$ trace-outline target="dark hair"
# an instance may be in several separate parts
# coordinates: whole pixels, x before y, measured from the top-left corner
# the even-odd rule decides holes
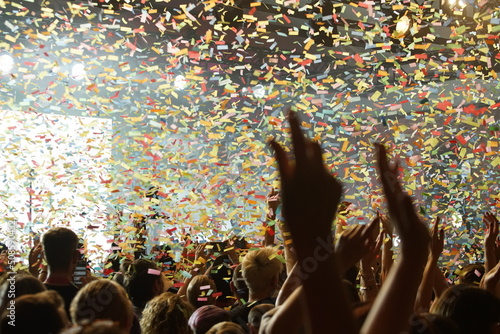
[[[163,282],[161,276],[150,272],[150,270],[160,271],[160,268],[152,261],[145,259],[138,259],[129,267],[124,279],[124,285],[134,306],[141,308],[145,307],[146,303],[156,296],[159,292],[163,291]],[[158,287],[160,287],[160,291],[158,291]]]
[[[0,317],[0,332],[3,334],[17,333],[30,334],[48,334],[60,332],[67,324],[67,320],[63,308],[64,303],[62,297],[56,292],[52,290],[48,290],[32,295],[25,295],[20,297],[15,300],[15,326],[8,324],[11,320],[8,316],[10,311],[7,308]]]
[[[491,325],[500,321],[500,300],[495,295],[488,291],[472,285],[459,284],[448,288],[434,303],[431,308],[431,313],[439,315],[452,320],[458,325],[462,334],[475,334],[490,333]]]
[[[15,282],[15,297],[18,298],[24,295],[35,294],[47,290],[45,286],[41,281],[29,274],[18,273],[14,276]],[[10,302],[9,293],[8,295],[6,286],[4,291],[4,285],[10,285],[9,281],[5,280],[2,284],[2,286],[0,290],[5,292],[1,296],[2,300],[0,302],[0,315]]]
[[[423,313],[419,314],[414,314],[410,320],[411,326],[410,330],[410,334],[459,334],[460,332],[458,327],[455,322],[448,318],[436,314]]]
[[[71,264],[74,255],[77,250],[79,240],[77,235],[70,229],[62,227],[55,227],[48,230],[42,237],[42,242],[45,258],[49,267],[53,270],[67,269]]]

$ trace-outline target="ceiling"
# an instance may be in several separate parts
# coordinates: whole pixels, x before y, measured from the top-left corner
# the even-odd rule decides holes
[[[32,74],[22,88],[3,78],[2,83],[11,103],[25,105],[40,98],[40,93],[48,90],[54,81],[65,81],[70,88],[74,82],[61,65],[69,66],[71,61],[87,62],[89,79],[99,87],[105,81],[123,92],[125,86],[141,95],[141,90],[130,88],[138,83],[150,90],[165,93],[166,85],[179,70],[186,74],[191,85],[203,85],[204,92],[214,92],[213,98],[246,99],[254,84],[263,83],[272,98],[279,98],[281,103],[292,103],[308,95],[318,101],[320,106],[330,108],[340,94],[346,102],[343,107],[356,108],[361,113],[379,108],[387,116],[406,114],[415,109],[434,110],[434,103],[427,103],[442,92],[469,90],[469,100],[449,94],[454,106],[473,101],[488,106],[497,104],[500,94],[497,76],[500,71],[499,40],[500,1],[491,1],[468,7],[461,13],[451,13],[437,1],[395,1],[391,2],[355,1],[312,2],[302,1],[198,1],[194,0],[146,1],[95,0],[91,1],[3,1],[0,15],[1,49],[7,50],[21,58],[19,70],[11,76]],[[398,17],[406,13],[414,22],[407,36],[396,40],[392,35]],[[36,67],[43,75],[32,72],[27,58],[42,59],[45,65]],[[320,26],[330,29],[331,34],[325,38],[318,35]],[[107,68],[107,77],[99,83],[103,68]],[[202,99],[213,100],[211,94],[206,93]],[[86,98],[78,96],[78,89],[73,89],[77,100]],[[470,91],[469,86],[485,88]],[[97,93],[103,100],[109,96]],[[93,88],[82,91],[87,95]],[[396,105],[400,108],[387,108]]]

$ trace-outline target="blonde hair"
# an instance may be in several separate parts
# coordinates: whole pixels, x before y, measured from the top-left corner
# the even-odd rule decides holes
[[[117,283],[113,281],[105,279],[98,279],[87,284],[79,291],[71,303],[70,312],[72,321],[77,324],[81,324],[87,321],[91,322],[98,319],[106,320],[110,320],[118,322],[119,326],[124,329],[130,329],[133,318],[133,310],[132,305],[123,287]]]
[[[226,321],[217,324],[212,327],[206,334],[245,334],[245,330],[239,325],[235,323]]]
[[[187,288],[187,298],[193,307],[198,308],[205,305],[215,305],[216,300],[213,294],[217,292],[215,284],[208,276],[204,275],[198,275],[193,278],[189,284]],[[209,286],[209,289],[204,287]]]
[[[242,262],[242,273],[251,294],[267,289],[270,285],[272,280],[277,278],[282,269],[282,264],[276,257],[277,254],[275,250],[271,248],[264,248],[247,253]]]
[[[140,323],[143,334],[190,334],[191,332],[188,324],[188,320],[193,311],[193,307],[189,303],[184,301],[180,296],[169,292],[164,292],[148,302],[143,312]]]

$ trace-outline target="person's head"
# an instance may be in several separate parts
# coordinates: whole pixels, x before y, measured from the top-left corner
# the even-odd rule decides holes
[[[164,292],[148,302],[142,314],[142,317],[140,323],[143,334],[190,334],[190,329],[188,325],[188,320],[193,311],[193,307],[189,303],[184,301],[179,295],[168,292]]]
[[[118,324],[112,321],[106,320],[95,320],[97,321],[90,322],[80,325],[72,327],[60,333],[63,334],[129,334],[129,332],[124,332],[122,328],[120,328]]]
[[[242,266],[240,262],[234,269],[232,279],[230,284],[231,290],[232,291],[234,296],[240,303],[242,298],[245,302],[248,301],[248,288],[243,277],[242,270]]]
[[[41,281],[34,277],[28,274],[23,274],[17,273],[16,275],[4,281],[0,287],[0,315],[8,305],[12,299],[12,294],[8,294],[10,286],[15,285],[15,298],[18,298],[24,295],[35,294],[47,290],[45,286]]]
[[[189,319],[188,324],[194,334],[204,334],[208,332],[215,324],[226,321],[231,321],[231,317],[229,312],[216,306],[212,305],[207,305],[199,308],[193,313]]]
[[[265,313],[269,311],[275,307],[273,304],[260,304],[255,306],[250,310],[250,311],[248,315],[248,325],[251,334],[258,334],[261,322],[262,317]]]
[[[208,275],[213,281],[220,296],[218,296],[216,301],[216,305],[220,307],[226,307],[232,305],[234,302],[233,294],[231,290],[230,281],[232,277],[233,271],[230,264],[230,258],[226,255],[222,255],[217,257],[213,263],[209,274]]]
[[[118,323],[120,328],[127,332],[130,331],[133,319],[133,312],[132,305],[123,287],[113,281],[105,279],[98,279],[87,284],[81,289],[78,292],[71,303],[70,312],[73,323],[78,324],[82,324],[86,322],[91,322],[95,320],[111,320]]]
[[[206,333],[208,334],[246,334],[244,329],[239,325],[235,323],[225,321],[227,322],[222,322],[215,325]]]
[[[15,304],[9,305],[0,317],[0,333],[5,334],[16,334],[20,333],[27,334],[49,334],[58,333],[68,325],[69,321],[66,314],[62,297],[55,291],[50,290],[30,295],[25,295],[15,299]],[[8,323],[14,320],[15,326]]]
[[[205,305],[214,305],[216,300],[213,294],[217,292],[215,284],[208,276],[204,275],[198,275],[193,278],[189,284],[187,290],[187,296],[188,300],[195,309]]]
[[[459,328],[451,319],[435,314],[422,313],[420,314],[414,314],[410,320],[411,327],[410,334],[460,334]]]
[[[242,274],[249,289],[250,295],[260,295],[267,294],[267,296],[271,296],[277,287],[282,268],[282,264],[276,257],[276,251],[271,248],[262,248],[262,249],[251,251],[245,256],[242,262]]]
[[[164,291],[164,281],[162,277],[161,270],[154,262],[144,259],[139,259],[129,266],[128,270],[125,275],[124,285],[134,306],[140,308],[144,308],[147,302]]]
[[[485,272],[485,267],[481,264],[468,264],[464,268],[455,270],[458,274],[458,278],[457,283],[460,284],[466,284],[479,286],[480,283]]]
[[[51,272],[60,271],[69,272],[73,272],[80,255],[78,248],[79,239],[77,235],[70,229],[62,227],[55,227],[50,229],[43,235],[42,240],[43,251],[48,267]]]
[[[500,322],[500,300],[494,295],[488,291],[472,285],[459,284],[449,287],[432,305],[430,311],[431,314],[439,315],[452,320],[459,326],[462,334],[486,334],[493,333],[493,326]]]

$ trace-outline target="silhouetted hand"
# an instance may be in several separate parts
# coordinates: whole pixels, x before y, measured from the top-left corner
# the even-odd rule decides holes
[[[310,252],[317,244],[317,238],[330,238],[332,222],[342,195],[342,186],[326,169],[323,163],[322,152],[319,144],[308,139],[302,134],[297,116],[294,112],[290,112],[289,117],[294,155],[294,159],[289,159],[284,149],[273,140],[271,145],[275,152],[281,177],[282,201],[282,209],[285,222],[291,234],[299,257],[302,251]]]

